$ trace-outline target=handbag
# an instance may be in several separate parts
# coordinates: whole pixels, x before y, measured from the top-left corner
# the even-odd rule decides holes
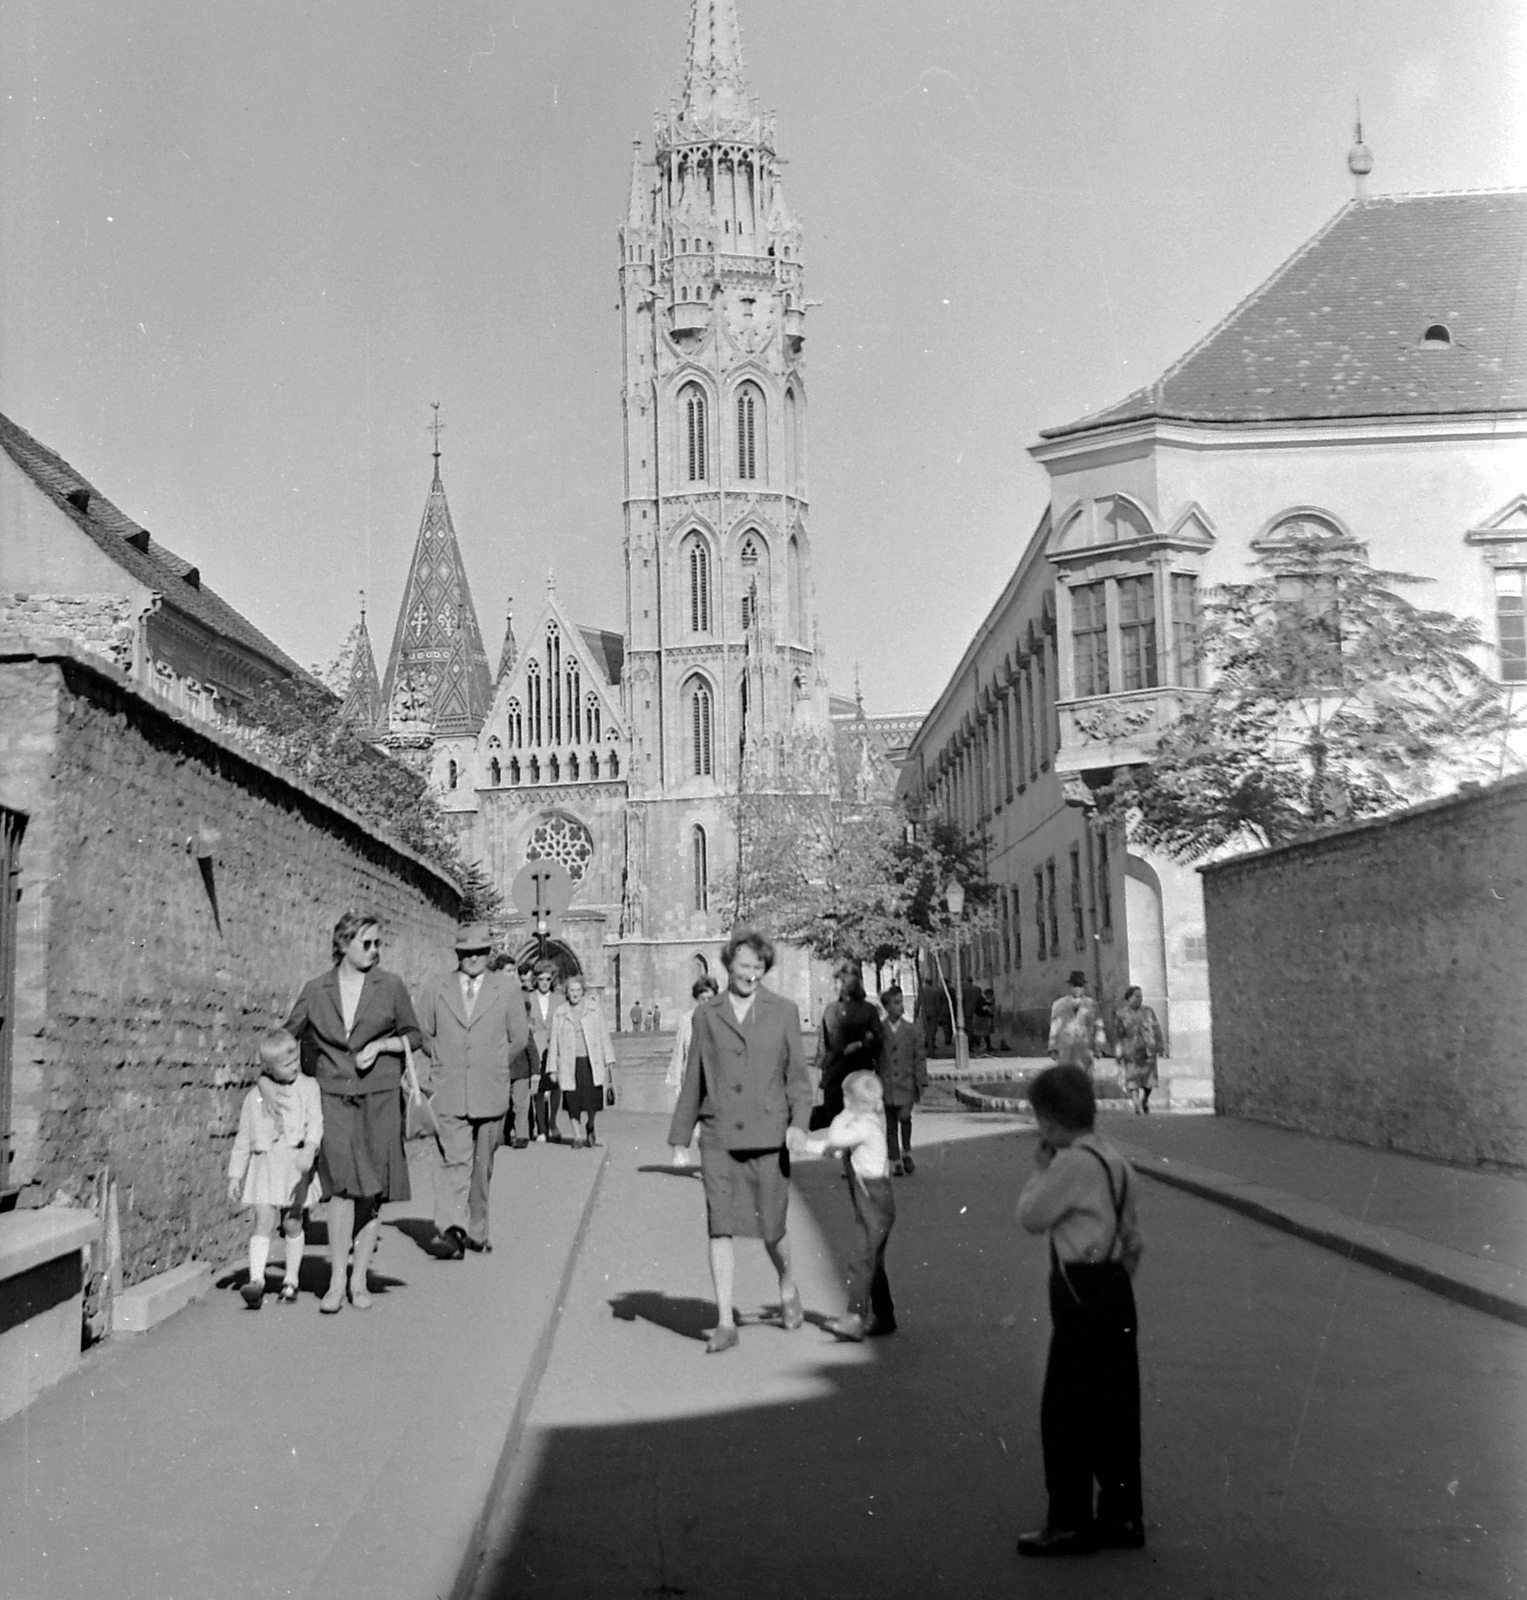
[[[415,1066],[411,1049],[405,1037],[404,1042],[404,1068],[402,1076],[404,1107],[405,1139],[432,1137],[439,1143],[442,1138],[442,1128],[429,1096],[422,1089]]]
[[[616,1093],[613,1081],[606,1084],[604,1092],[604,1103],[606,1107],[614,1107],[616,1103]]]

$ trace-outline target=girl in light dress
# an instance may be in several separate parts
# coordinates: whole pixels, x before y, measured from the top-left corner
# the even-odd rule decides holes
[[[249,1242],[249,1277],[241,1292],[248,1308],[258,1310],[264,1301],[266,1268],[278,1216],[285,1236],[284,1281],[278,1297],[282,1304],[295,1304],[304,1245],[306,1209],[319,1197],[313,1171],[322,1135],[321,1097],[315,1080],[300,1073],[300,1045],[288,1031],[277,1028],[265,1033],[260,1043],[261,1077],[245,1096],[229,1167],[228,1200],[254,1210],[254,1229]]]

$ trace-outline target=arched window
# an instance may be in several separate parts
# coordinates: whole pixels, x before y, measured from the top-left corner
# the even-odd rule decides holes
[[[449,789],[454,790],[458,787],[459,771],[457,762],[453,759],[448,762],[447,780]]]
[[[787,547],[787,568],[789,625],[792,635],[796,640],[805,642],[807,637],[799,539],[792,534]]]
[[[709,549],[701,538],[693,537],[688,545],[686,566],[689,589],[689,603],[691,631],[697,633],[709,633],[711,628],[710,569]]]
[[[511,757],[509,763],[509,779],[511,786],[518,786],[521,781],[521,771],[518,757]]]
[[[759,475],[759,463],[762,457],[760,436],[764,420],[763,394],[753,384],[745,384],[738,390],[736,404],[737,478],[744,480],[755,480]]]
[[[705,393],[696,385],[690,384],[681,392],[682,414],[684,430],[684,452],[685,474],[688,481],[698,482],[707,480],[707,407]]]
[[[787,389],[785,396],[785,423],[784,428],[786,459],[786,487],[793,492],[798,489],[800,477],[800,451],[798,402],[793,389]]]
[[[579,759],[576,753],[571,753],[568,758],[568,778],[570,782],[578,782],[580,777],[580,768]]]
[[[711,776],[713,772],[713,711],[711,690],[705,682],[699,679],[691,679],[688,690],[690,737],[690,771],[697,776]]]
[[[561,664],[562,656],[560,629],[554,619],[547,622],[546,635],[546,743],[561,745],[564,741]]]
[[[708,911],[708,856],[706,835],[703,827],[696,825],[691,830],[693,910],[700,912]]]
[[[540,784],[540,768],[539,759],[533,754],[528,762],[529,783]]]
[[[585,715],[586,736],[590,742],[598,742],[601,738],[601,710],[597,696],[592,691],[586,696]]]
[[[556,754],[552,754],[549,758],[548,765],[548,781],[557,784],[560,780],[560,762]]]
[[[568,743],[581,743],[583,739],[582,719],[581,676],[577,662],[569,662],[566,668],[566,681],[568,716],[570,730]]]
[[[490,760],[489,767],[490,782],[492,787],[499,787],[502,782],[502,769],[499,760],[495,757]]]
[[[524,741],[524,720],[519,699],[512,696],[507,703],[507,718],[506,743],[512,749],[522,748]]]
[[[597,752],[592,752],[589,759],[590,773],[590,777],[591,781],[597,781],[600,776],[600,766],[599,757]]]
[[[539,663],[532,657],[527,663],[526,669],[527,721],[527,737],[531,746],[539,746],[542,742],[542,687]]]
[[[609,771],[608,775],[610,779],[618,779],[620,766],[618,754],[613,751],[609,753],[608,761]]]

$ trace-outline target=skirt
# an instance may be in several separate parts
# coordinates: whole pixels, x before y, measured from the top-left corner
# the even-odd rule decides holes
[[[297,1207],[308,1208],[321,1198],[320,1184],[312,1168],[299,1165],[295,1150],[290,1144],[278,1143],[270,1151],[253,1153],[246,1171],[241,1197],[243,1206],[269,1205],[283,1211]]]
[[[1134,1058],[1125,1063],[1125,1078],[1127,1087],[1137,1089],[1155,1089],[1158,1085],[1157,1058],[1148,1055]]]
[[[393,1090],[355,1095],[321,1094],[324,1129],[317,1164],[322,1196],[391,1201],[409,1200],[411,1195],[404,1144],[400,1093]]]
[[[772,1243],[785,1236],[788,1199],[789,1159],[785,1149],[728,1150],[702,1132],[700,1147],[702,1180],[706,1202],[709,1237],[755,1237]]]
[[[585,1114],[597,1114],[604,1106],[604,1088],[594,1082],[590,1059],[584,1055],[575,1058],[575,1085],[572,1089],[563,1091],[562,1109],[573,1117]]]

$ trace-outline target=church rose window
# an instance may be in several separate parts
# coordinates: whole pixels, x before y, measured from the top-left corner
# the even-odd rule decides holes
[[[543,818],[533,830],[526,851],[527,861],[553,860],[561,864],[575,883],[582,881],[594,856],[594,843],[589,830],[576,819],[561,813],[554,813]]]

